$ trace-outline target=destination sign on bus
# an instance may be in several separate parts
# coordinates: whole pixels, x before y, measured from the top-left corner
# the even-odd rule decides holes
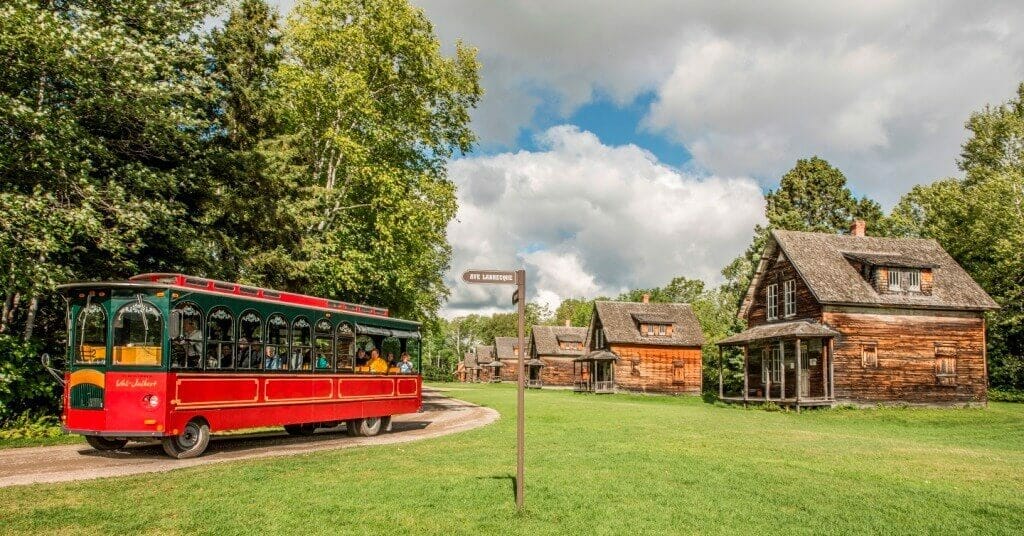
[[[515,271],[489,270],[468,270],[463,273],[462,279],[467,283],[490,284],[517,284]]]

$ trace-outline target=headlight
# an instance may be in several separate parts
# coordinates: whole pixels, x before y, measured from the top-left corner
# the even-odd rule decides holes
[[[151,408],[155,408],[159,405],[159,401],[160,401],[158,396],[154,394],[150,394],[143,397],[143,401],[145,405],[147,405]]]

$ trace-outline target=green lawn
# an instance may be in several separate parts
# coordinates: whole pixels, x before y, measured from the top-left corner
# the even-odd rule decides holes
[[[844,410],[783,413],[706,405],[696,398],[580,395],[564,391],[528,392],[526,513],[517,516],[513,503],[515,389],[510,385],[449,385],[454,396],[497,408],[504,415],[497,423],[477,430],[421,442],[216,465],[121,479],[0,490],[0,531],[52,533],[192,533],[251,534],[255,532],[468,534],[479,533],[552,534],[571,533],[958,533],[1019,534],[1024,522],[1024,404],[994,404],[986,410]]]

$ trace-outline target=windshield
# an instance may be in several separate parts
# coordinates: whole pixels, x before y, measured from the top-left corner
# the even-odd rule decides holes
[[[138,300],[121,306],[114,317],[113,348],[113,364],[128,366],[160,366],[162,358],[162,332],[163,328],[162,317],[158,309],[150,303],[144,302],[140,295]]]

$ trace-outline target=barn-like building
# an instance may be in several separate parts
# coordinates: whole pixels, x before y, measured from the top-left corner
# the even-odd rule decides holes
[[[574,360],[574,386],[577,391],[603,393],[622,391],[682,394],[700,394],[702,385],[702,347],[704,339],[700,325],[690,305],[679,303],[651,303],[647,295],[642,302],[626,302],[598,301],[594,303],[593,317],[583,344],[584,354]]]
[[[528,348],[530,358],[527,364],[527,386],[534,388],[540,388],[544,386],[562,386],[569,387],[574,385],[573,365],[575,360],[584,354],[584,345],[587,331],[586,327],[556,326],[547,326],[535,325],[532,330]]]
[[[867,237],[863,221],[856,221],[847,235],[774,230],[770,236],[739,312],[749,328],[718,343],[722,349],[736,348],[743,352],[743,386],[739,393],[726,393],[720,378],[719,391],[725,400],[747,402],[769,401],[798,407],[842,403],[865,404],[890,403],[930,405],[986,404],[987,375],[984,313],[999,307],[935,240]]]

